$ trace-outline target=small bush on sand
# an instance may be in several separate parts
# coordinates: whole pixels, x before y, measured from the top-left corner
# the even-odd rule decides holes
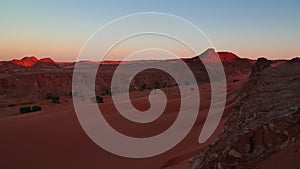
[[[143,84],[140,88],[141,92],[142,91],[147,89],[147,85],[145,84]]]
[[[27,106],[26,107],[22,107],[19,109],[21,114],[31,113],[29,112],[31,112],[31,108]]]
[[[105,89],[105,94],[109,95],[110,94],[110,90],[109,89]]]
[[[68,96],[72,97],[76,97],[78,94],[79,93],[70,91],[68,94]]]
[[[32,112],[39,111],[43,110],[42,109],[42,107],[37,105],[36,105],[32,107]]]
[[[168,83],[166,82],[165,81],[162,85],[162,88],[164,88],[168,87]]]
[[[103,98],[104,97],[98,96],[94,97],[92,97],[91,100],[91,102],[96,103],[104,103]]]
[[[52,99],[53,95],[51,93],[47,93],[46,95],[46,99],[50,99],[48,100]]]
[[[156,89],[160,88],[160,83],[159,82],[155,82],[154,87]]]
[[[60,103],[60,97],[59,96],[55,96],[50,93],[47,93],[46,95],[46,99],[52,100],[53,103]]]
[[[53,103],[60,103],[60,97],[58,96],[52,96],[51,100],[52,100]]]
[[[23,107],[22,106],[19,110],[21,114],[26,114],[32,112],[41,111],[42,109],[42,107],[37,105],[33,106],[32,107],[32,108],[28,106]]]

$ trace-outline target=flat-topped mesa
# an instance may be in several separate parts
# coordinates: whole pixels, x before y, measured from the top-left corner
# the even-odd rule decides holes
[[[201,58],[202,62],[211,62],[209,63],[220,61],[223,63],[229,63],[233,62],[237,60],[242,60],[242,58],[241,58],[235,54],[231,52],[223,51],[225,52],[216,52],[215,49],[211,48],[209,49],[208,49],[204,52],[198,56],[188,59],[186,60],[193,61],[199,61],[198,58]],[[216,60],[216,58],[218,58],[221,60]]]

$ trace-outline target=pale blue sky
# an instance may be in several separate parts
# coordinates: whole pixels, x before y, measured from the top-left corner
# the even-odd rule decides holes
[[[234,52],[243,57],[256,58],[260,56],[265,56],[271,59],[282,58],[290,58],[300,55],[299,45],[300,43],[300,1],[284,0],[267,0],[263,1],[259,0],[243,1],[238,0],[184,1],[173,0],[141,1],[120,0],[116,1],[63,1],[59,0],[47,1],[35,1],[31,0],[25,1],[20,0],[18,1],[0,1],[0,18],[1,22],[0,43],[0,60],[8,60],[14,58],[20,58],[26,55],[35,55],[40,58],[46,56],[50,56],[59,61],[70,61],[75,60],[81,48],[90,35],[100,27],[112,20],[128,14],[139,12],[149,12],[151,11],[168,13],[182,17],[190,21],[199,27],[210,38],[217,50],[225,50]]]

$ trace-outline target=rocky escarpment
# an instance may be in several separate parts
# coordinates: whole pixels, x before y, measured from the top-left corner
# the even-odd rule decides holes
[[[33,57],[27,57],[20,60],[16,60],[5,62],[0,62],[0,99],[4,101],[1,103],[14,103],[23,100],[32,100],[45,98],[46,93],[50,93],[61,96],[68,95],[72,88],[72,77],[74,64],[70,63],[58,63],[49,58],[45,58],[39,60]],[[242,59],[232,53],[226,52],[218,53],[211,49],[210,49],[199,56],[184,60],[193,72],[198,83],[203,83],[210,82],[205,68],[199,58],[200,57],[205,57],[208,62],[211,56],[219,54],[225,70],[226,76],[230,77],[239,74],[245,74],[246,77],[251,70],[253,62],[247,59]],[[132,79],[130,90],[138,90],[158,87],[177,85],[172,77],[166,73],[159,70],[151,69],[153,70],[148,70]],[[110,84],[112,76],[119,62],[106,62],[101,65],[96,78],[95,89],[97,94],[109,94]],[[128,66],[143,66],[143,64],[151,65],[153,61],[133,61],[125,63]],[[155,61],[156,64],[160,64],[164,66],[175,66],[179,62],[175,60],[168,60],[166,61]],[[81,64],[93,64],[97,66],[100,63],[81,62]],[[179,70],[178,69],[178,73],[185,73]]]
[[[214,168],[222,169],[223,168],[256,168],[264,161],[271,158],[275,154],[284,150],[286,146],[293,146],[300,137],[300,75],[295,72],[300,72],[300,63],[286,61],[286,62],[273,66],[271,61],[264,59],[259,59],[254,66],[249,80],[238,95],[240,102],[236,107],[228,121],[225,125],[223,131],[215,141],[207,147],[199,154],[188,159],[193,169]],[[289,162],[291,167],[296,168],[300,165],[299,160]],[[282,157],[282,161],[290,161]],[[300,150],[295,149],[293,154]],[[279,160],[277,163],[281,163]]]
[[[31,72],[20,72],[12,74],[3,75],[0,79],[0,99],[3,100],[2,103],[14,103],[25,100],[35,100],[45,98],[46,93],[52,93],[58,95],[66,95],[68,91],[70,91],[71,84],[71,80],[72,72],[70,71],[57,70],[55,71]]]

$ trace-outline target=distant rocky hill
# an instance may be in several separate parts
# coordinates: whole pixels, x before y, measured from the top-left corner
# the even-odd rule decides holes
[[[26,57],[20,60],[4,61],[0,62],[0,99],[6,102],[17,102],[26,99],[40,99],[45,97],[46,93],[52,93],[56,95],[66,95],[71,91],[73,70],[75,63],[61,63],[53,61],[51,58],[38,59],[34,57]],[[184,60],[193,72],[196,79],[199,83],[203,83],[210,82],[205,68],[199,58],[200,58],[205,62],[209,62],[211,57],[218,54],[223,64],[227,76],[233,77],[239,75],[247,76],[250,74],[254,61],[241,58],[234,54],[229,52],[216,52],[212,49],[208,49],[206,52],[196,57]],[[177,84],[172,77],[164,72],[154,69],[149,69],[138,75],[134,78],[131,84],[131,90],[139,90],[142,86],[146,84],[148,88],[154,88],[158,81],[161,85],[170,86]],[[110,61],[106,61],[101,63],[96,80],[96,92],[100,94],[107,92],[110,88],[110,82],[114,71],[120,62]],[[131,66],[156,63],[161,64],[165,66],[169,66],[178,64],[177,60],[165,60],[161,61],[131,61],[123,63]],[[80,64],[100,64],[95,62],[84,61]]]

